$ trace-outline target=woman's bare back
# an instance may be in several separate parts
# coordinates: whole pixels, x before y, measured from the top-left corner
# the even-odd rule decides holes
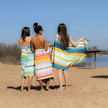
[[[32,50],[33,50],[33,46],[34,46],[34,50],[40,49],[44,49],[47,50],[47,41],[46,37],[39,35],[37,35],[31,39]]]
[[[19,44],[19,46],[25,47],[29,46],[31,42],[31,38],[33,37],[30,36],[25,38],[25,42],[24,43],[22,38],[21,38],[18,40]]]

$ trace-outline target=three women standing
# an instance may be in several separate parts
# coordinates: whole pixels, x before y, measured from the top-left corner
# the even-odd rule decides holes
[[[22,76],[22,85],[21,90],[22,92],[25,81],[25,77],[29,76],[28,81],[28,90],[30,90],[30,88],[32,80],[32,76],[34,76],[34,61],[35,63],[35,73],[37,81],[39,81],[40,87],[41,85],[41,90],[43,90],[43,82],[47,84],[46,90],[49,90],[49,87],[50,79],[53,79],[54,75],[52,70],[52,66],[56,67],[57,68],[58,78],[60,86],[59,90],[62,90],[62,70],[63,72],[63,73],[65,81],[66,89],[68,88],[68,78],[67,69],[69,69],[69,67],[79,63],[83,61],[86,56],[87,51],[86,44],[87,43],[85,39],[83,38],[81,38],[78,42],[74,42],[71,37],[67,34],[67,29],[65,24],[61,23],[58,27],[58,33],[56,36],[53,46],[52,55],[52,59],[51,61],[50,58],[50,48],[48,47],[52,46],[52,44],[49,44],[47,47],[47,41],[46,37],[42,36],[41,36],[43,32],[42,26],[38,25],[38,23],[34,23],[33,25],[36,36],[32,38],[30,36],[30,32],[29,28],[25,27],[24,27],[22,31],[22,36],[20,40],[19,38],[19,44],[21,47],[22,52],[21,57]],[[69,41],[71,44],[71,46],[69,46]],[[52,60],[52,65],[51,66],[51,62]],[[35,58],[34,60],[34,56],[35,54]],[[34,52],[34,55],[33,52],[32,53],[33,50]]]

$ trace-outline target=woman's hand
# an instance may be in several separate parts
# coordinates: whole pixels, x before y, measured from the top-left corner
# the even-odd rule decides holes
[[[48,47],[50,47],[54,44],[50,43],[49,42]]]
[[[80,40],[80,41],[84,41],[84,37],[83,36]]]

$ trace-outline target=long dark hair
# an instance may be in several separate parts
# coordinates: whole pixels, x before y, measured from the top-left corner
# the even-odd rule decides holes
[[[64,23],[60,23],[62,24],[59,24],[58,29],[58,33],[61,37],[60,40],[61,38],[61,43],[64,49],[65,48],[66,49],[69,45],[69,35],[67,33],[67,29],[65,24]]]
[[[43,27],[37,24],[39,23],[34,23],[33,26],[35,33],[38,34],[39,32],[39,30],[44,30],[41,28]]]
[[[25,40],[26,36],[30,36],[30,28],[26,27],[25,27],[22,29],[21,38],[23,38],[23,39],[22,43],[26,41]]]

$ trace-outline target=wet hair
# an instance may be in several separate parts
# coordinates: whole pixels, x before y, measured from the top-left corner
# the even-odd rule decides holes
[[[65,24],[63,23],[62,23],[58,25],[58,34],[61,36],[60,41],[61,39],[61,44],[65,50],[69,45],[69,35],[67,33],[67,29]]]
[[[41,28],[43,27],[37,24],[39,23],[34,23],[33,26],[35,33],[38,34],[40,30],[44,30]]]
[[[21,38],[23,38],[23,39],[22,43],[26,41],[25,40],[26,36],[30,36],[30,28],[26,27],[25,27],[22,29]]]

